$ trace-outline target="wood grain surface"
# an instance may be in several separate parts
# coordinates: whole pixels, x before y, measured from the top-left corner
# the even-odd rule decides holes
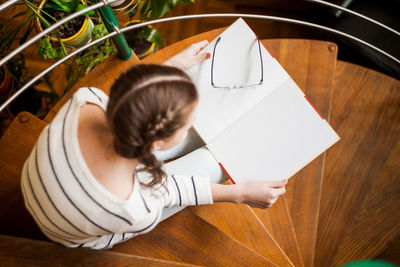
[[[253,211],[266,228],[271,234],[295,266],[304,266],[304,265],[300,250],[296,236],[292,222],[288,207],[284,195],[277,200],[277,202],[270,208],[265,210],[259,209],[253,209]]]
[[[384,166],[381,174],[377,179],[371,190],[365,200],[362,204],[358,213],[348,226],[335,257],[333,263],[336,267],[359,259],[375,257],[387,247],[393,239],[400,235],[400,140],[394,146],[390,156]]]
[[[83,248],[67,248],[54,243],[15,237],[0,235],[0,259],[2,266],[38,266],[43,267],[47,266],[51,267],[56,266],[153,266],[157,267],[166,266],[194,266],[186,264],[142,257],[106,251],[103,250],[99,251]]]
[[[340,253],[353,242],[347,238],[354,237],[361,242],[360,246],[364,247],[366,242],[373,241],[369,246],[381,249],[380,244],[373,244],[379,242],[388,242],[387,238],[395,234],[392,229],[379,237],[380,233],[384,232],[388,225],[398,225],[399,218],[393,217],[384,223],[380,221],[379,216],[388,217],[387,212],[398,214],[398,198],[395,204],[391,200],[399,193],[383,191],[393,183],[398,182],[399,166],[396,158],[396,148],[400,135],[400,82],[377,72],[349,63],[339,62],[335,73],[334,94],[332,102],[331,124],[341,137],[341,141],[328,151],[326,157],[325,174],[321,199],[318,234],[315,263],[316,266],[329,266],[340,248]],[[360,237],[362,229],[353,229],[358,225],[367,229],[376,228],[371,233],[365,233],[365,237]],[[386,211],[378,207],[379,203],[383,207],[392,204],[397,206]],[[372,206],[378,210],[365,210]],[[359,253],[356,249],[351,248],[355,253]],[[339,247],[343,241],[343,248]],[[360,221],[366,219],[365,223]]]
[[[324,118],[329,119],[330,105],[332,90],[332,85],[335,68],[337,52],[337,48],[335,44],[328,42],[307,40],[280,39],[262,41],[272,55],[276,57],[279,62],[296,83],[303,91]],[[322,183],[324,160],[324,153],[291,178],[287,186],[287,192],[285,196],[289,209],[297,239],[305,266],[312,266],[317,235],[319,205]]]
[[[0,140],[0,232],[2,234],[11,235],[46,240],[47,239],[41,232],[25,207],[20,187],[20,180],[22,167],[29,155],[38,137],[42,130],[46,125],[43,121],[31,114],[26,112],[21,112],[14,120]]]
[[[159,224],[155,229],[148,233],[143,235],[137,236],[123,243],[114,246],[111,251],[148,257],[208,266],[277,266],[264,257],[238,242],[234,239],[229,237],[212,225],[203,220],[189,211],[185,209]]]
[[[375,259],[387,262],[394,264],[397,264],[397,266],[400,266],[400,236],[398,236],[397,239],[391,241],[390,243],[380,254],[373,258]]]
[[[295,266],[287,256],[285,252],[273,238],[268,230],[247,205],[241,205],[229,203],[215,203],[210,206],[201,206],[189,207],[188,209],[195,214],[216,227],[224,233],[240,242],[244,245],[264,256],[274,263],[279,266]],[[287,232],[287,228],[283,221],[282,228]],[[289,240],[290,238],[289,233],[287,235]],[[296,246],[296,242],[294,242],[293,246]]]

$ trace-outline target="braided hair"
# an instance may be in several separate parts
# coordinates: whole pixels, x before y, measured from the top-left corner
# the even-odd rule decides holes
[[[125,158],[137,158],[144,167],[140,171],[145,171],[151,174],[152,180],[144,186],[150,187],[162,183],[166,175],[162,168],[162,162],[158,161],[152,152],[154,141],[166,139],[174,135],[177,130],[184,126],[187,119],[187,107],[196,102],[198,98],[197,90],[189,77],[180,69],[161,65],[147,64],[138,64],[131,68],[117,79],[111,87],[108,105],[106,111],[107,120],[113,137],[113,145],[116,153]]]

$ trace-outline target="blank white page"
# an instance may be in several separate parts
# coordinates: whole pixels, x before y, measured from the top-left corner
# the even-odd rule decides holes
[[[207,144],[217,160],[221,162],[234,181],[240,183],[255,179],[270,180],[280,180],[289,178],[340,139],[330,126],[316,111],[305,98],[303,93],[292,80],[288,80],[227,128]]]
[[[216,88],[212,87],[211,82],[211,59],[207,60],[201,63],[186,71],[198,88],[199,94],[199,104],[197,110],[197,114],[194,126],[206,143],[210,141],[231,124],[269,94],[290,78],[286,72],[261,44],[262,55],[264,71],[264,82],[261,86],[249,87],[238,89]],[[255,34],[242,19],[239,19],[234,23],[221,34],[221,40],[217,47],[214,61],[214,80],[215,84],[226,84],[255,83],[259,82],[261,75],[260,59],[257,39]],[[203,51],[212,53],[217,37]]]

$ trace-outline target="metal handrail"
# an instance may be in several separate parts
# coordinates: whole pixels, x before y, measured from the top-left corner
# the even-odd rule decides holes
[[[377,21],[366,16],[351,10],[338,5],[333,4],[325,1],[319,0],[305,0],[307,1],[323,5],[334,8],[334,9],[338,9],[347,13],[354,15],[370,22],[386,29],[394,33],[399,36],[400,36],[400,32],[397,31],[380,22]]]
[[[164,23],[170,21],[199,18],[222,17],[239,17],[257,19],[271,20],[303,25],[327,31],[348,38],[364,45],[386,56],[394,61],[398,64],[400,64],[400,60],[394,57],[388,53],[376,47],[371,44],[351,35],[331,28],[308,22],[292,19],[280,17],[272,16],[248,14],[232,14],[228,13],[226,14],[203,14],[179,16],[159,19],[138,24],[127,26],[121,29],[120,32],[124,32],[132,30],[152,24]],[[4,103],[0,107],[0,112],[25,90],[35,83],[39,79],[59,65],[82,51],[102,41],[119,34],[119,31],[114,31],[106,35],[81,47],[65,57],[59,60],[39,74],[22,87],[15,93]]]
[[[0,12],[5,9],[13,5],[19,1],[21,0],[10,0],[0,5]]]

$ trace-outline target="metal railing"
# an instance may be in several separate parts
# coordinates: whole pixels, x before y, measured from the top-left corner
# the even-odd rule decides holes
[[[351,10],[325,1],[319,0],[305,0],[307,1],[330,7],[350,14],[368,21],[381,27],[392,32],[397,35],[400,36],[400,32],[397,31],[392,28],[388,27],[388,26],[373,19],[364,15]]]
[[[225,13],[218,14],[203,14],[179,16],[159,19],[141,23],[124,27],[125,28],[114,27],[110,33],[83,46],[75,50],[71,53],[53,64],[37,75],[23,86],[0,106],[0,112],[6,108],[11,102],[42,77],[64,62],[88,48],[110,38],[121,35],[125,32],[146,26],[178,20],[195,19],[205,18],[238,17],[253,19],[269,20],[295,24],[310,27],[328,32],[347,38],[363,45],[389,58],[398,64],[400,64],[400,60],[379,48],[371,44],[352,35],[327,27],[313,23],[289,18],[274,16],[247,14]],[[51,31],[66,22],[89,11],[105,6],[118,0],[102,1],[90,6],[75,13],[61,20],[42,32],[38,34],[16,49],[0,61],[0,66],[6,63],[10,59]],[[16,0],[11,0],[0,6],[0,11],[12,5],[7,5],[8,2],[16,3]],[[313,2],[317,0],[309,0]]]

